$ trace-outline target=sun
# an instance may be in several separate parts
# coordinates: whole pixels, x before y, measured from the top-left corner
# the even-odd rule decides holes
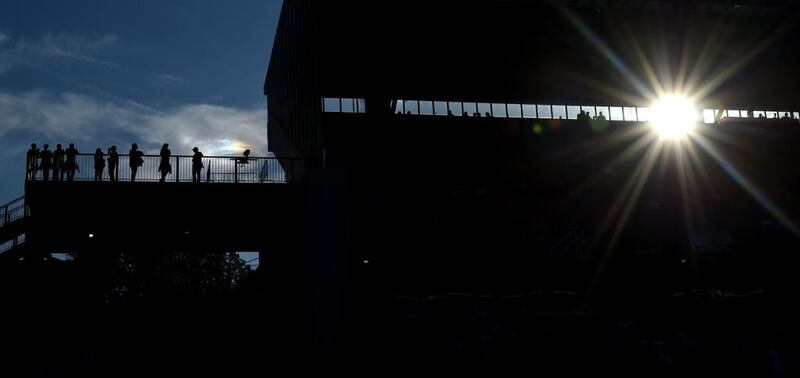
[[[699,119],[699,113],[695,104],[689,98],[679,95],[670,95],[661,98],[652,105],[650,111],[650,123],[653,128],[662,138],[674,140],[678,140],[684,138],[693,132]]]

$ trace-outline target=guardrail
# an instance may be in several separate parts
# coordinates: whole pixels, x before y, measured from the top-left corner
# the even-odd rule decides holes
[[[108,154],[99,158],[92,154],[77,154],[72,165],[66,159],[60,163],[42,164],[41,158],[37,158],[35,162],[26,161],[26,180],[65,181],[125,181],[148,182],[193,182],[193,156],[173,155],[168,159],[169,165],[162,167],[160,155],[144,155],[140,166],[131,167],[129,155],[119,154],[115,172],[116,180],[112,179]],[[274,183],[281,184],[298,182],[302,179],[304,170],[304,160],[293,158],[226,156],[204,156],[202,160],[198,182],[203,183]],[[161,168],[168,168],[165,175]]]
[[[19,220],[27,216],[28,210],[26,206],[25,197],[21,197],[4,205],[0,206],[0,228],[4,227],[15,221]]]

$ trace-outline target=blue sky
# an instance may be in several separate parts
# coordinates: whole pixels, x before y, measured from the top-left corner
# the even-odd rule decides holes
[[[23,195],[24,153],[30,143],[55,145],[73,143],[82,153],[115,144],[125,152],[134,141],[148,153],[156,153],[163,142],[170,143],[173,154],[191,154],[190,148],[196,144],[206,155],[239,153],[243,145],[257,154],[266,154],[266,103],[262,88],[281,5],[281,0],[239,0],[228,2],[205,0],[4,0],[0,16],[0,178],[0,204]]]

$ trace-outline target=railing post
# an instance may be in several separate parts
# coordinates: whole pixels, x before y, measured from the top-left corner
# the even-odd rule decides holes
[[[4,226],[8,225],[10,221],[10,217],[8,209],[8,205],[3,208],[4,213],[3,220],[3,226]]]
[[[175,171],[176,177],[176,182],[180,183],[180,156],[176,156],[176,167]]]
[[[234,183],[238,183],[238,163],[236,159],[234,159]]]

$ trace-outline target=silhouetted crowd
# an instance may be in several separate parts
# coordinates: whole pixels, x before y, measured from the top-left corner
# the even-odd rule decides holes
[[[593,116],[589,113],[585,111],[581,110],[579,114],[577,116],[577,120],[581,120],[588,121],[592,120],[597,121],[602,121],[600,122],[607,121],[607,120],[605,116],[601,110],[597,115]]]
[[[593,121],[607,121],[606,117],[601,110],[597,115],[593,116],[588,112],[581,110],[577,116],[577,120]],[[479,118],[483,117],[488,118],[493,118],[492,113],[487,111],[483,115],[479,112],[473,112],[470,116],[470,112],[464,111],[462,115],[464,117],[470,117]],[[455,116],[451,109],[447,111],[447,116],[451,117]],[[406,111],[405,115],[417,115],[410,110]],[[397,111],[396,115],[402,115],[405,114],[401,111]],[[563,116],[560,116],[556,119],[564,119]]]
[[[37,172],[41,171],[41,177],[43,181],[73,181],[76,172],[81,172],[77,157],[81,154],[71,142],[65,151],[61,144],[57,144],[55,150],[50,150],[49,144],[44,144],[41,151],[34,142],[26,155],[26,178],[30,180],[36,180]],[[94,181],[103,181],[104,170],[108,167],[108,179],[112,182],[119,182],[119,156],[116,145],[111,145],[105,154],[101,148],[96,149],[94,155]],[[130,181],[134,183],[139,169],[144,163],[144,153],[140,151],[137,144],[133,143],[129,152]],[[160,153],[160,163],[157,170],[161,175],[159,181],[164,182],[167,176],[172,173],[172,167],[170,162],[171,152],[167,143],[162,146]],[[192,158],[192,170],[193,182],[200,182],[200,175],[204,166],[202,160],[204,155],[194,146]],[[245,160],[249,154],[249,149],[245,153]]]
[[[713,123],[746,122],[751,119],[755,119],[759,121],[768,122],[785,122],[798,123],[798,118],[792,113],[788,112],[784,112],[782,116],[780,112],[773,112],[755,111],[751,110],[747,111],[742,110],[740,118],[735,112],[732,116],[727,114],[722,111],[715,111],[714,114]]]

